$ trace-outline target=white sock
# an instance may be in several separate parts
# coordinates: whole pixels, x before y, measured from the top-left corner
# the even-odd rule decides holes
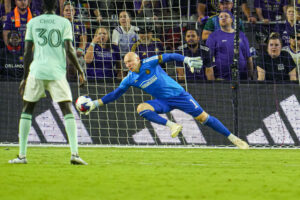
[[[177,124],[169,120],[168,120],[166,124],[166,126],[170,127],[170,129],[173,125]]]

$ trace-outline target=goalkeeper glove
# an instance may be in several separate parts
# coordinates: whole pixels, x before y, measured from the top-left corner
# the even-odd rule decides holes
[[[91,101],[83,105],[82,106],[87,110],[83,113],[86,115],[87,115],[93,110],[97,107],[99,107],[99,103],[98,100],[93,100],[95,101]]]
[[[185,57],[184,59],[184,63],[186,63],[190,68],[190,70],[193,74],[194,72],[194,68],[199,69],[201,69],[203,65],[203,62],[201,57]]]

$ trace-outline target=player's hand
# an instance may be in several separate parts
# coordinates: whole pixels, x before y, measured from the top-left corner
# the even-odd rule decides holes
[[[24,93],[24,89],[26,84],[26,80],[24,79],[23,79],[20,84],[19,89],[20,94],[22,97]]]
[[[86,82],[86,78],[84,73],[82,72],[83,73],[79,73],[79,86],[82,87],[83,87]]]
[[[199,69],[201,69],[203,65],[203,62],[201,57],[185,57],[184,59],[184,63],[185,63],[189,66],[192,73],[194,73],[194,68]]]
[[[83,105],[82,105],[87,111],[83,113],[86,115],[90,115],[88,114],[98,106],[96,105],[95,101],[91,101]]]

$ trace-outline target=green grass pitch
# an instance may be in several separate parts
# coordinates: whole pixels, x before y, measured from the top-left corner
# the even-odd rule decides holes
[[[18,152],[18,147],[0,147],[0,200],[94,200],[98,199],[105,200],[158,200],[219,199],[230,200],[234,199],[241,200],[268,200],[283,199],[287,200],[300,199],[300,149],[262,149],[240,150],[236,149],[162,148],[80,148],[80,156],[88,162],[89,166],[73,166],[69,164],[70,153],[68,148],[28,147],[28,165],[12,165],[7,163],[9,159],[14,158]]]

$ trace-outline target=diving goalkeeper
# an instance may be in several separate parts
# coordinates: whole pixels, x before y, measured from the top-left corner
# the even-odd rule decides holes
[[[171,129],[171,136],[176,138],[182,129],[182,125],[175,123],[160,116],[161,113],[167,113],[174,109],[179,109],[191,115],[202,124],[210,127],[214,130],[228,138],[236,146],[241,149],[248,149],[249,147],[247,143],[233,134],[216,118],[205,112],[198,103],[189,93],[185,91],[183,87],[170,77],[167,74],[161,67],[160,64],[171,61],[180,61],[185,63],[189,66],[191,71],[193,72],[194,68],[201,69],[203,64],[201,57],[186,57],[182,55],[174,53],[168,54],[168,53],[140,60],[139,56],[133,52],[130,52],[125,55],[124,60],[126,66],[130,71],[120,84],[118,88],[100,99],[92,101],[84,105],[86,110],[85,114],[87,115],[97,107],[107,104],[116,100],[126,92],[130,86],[133,86],[139,88],[152,95],[156,99],[147,101],[138,105],[137,110],[140,116],[152,122],[167,126]]]

